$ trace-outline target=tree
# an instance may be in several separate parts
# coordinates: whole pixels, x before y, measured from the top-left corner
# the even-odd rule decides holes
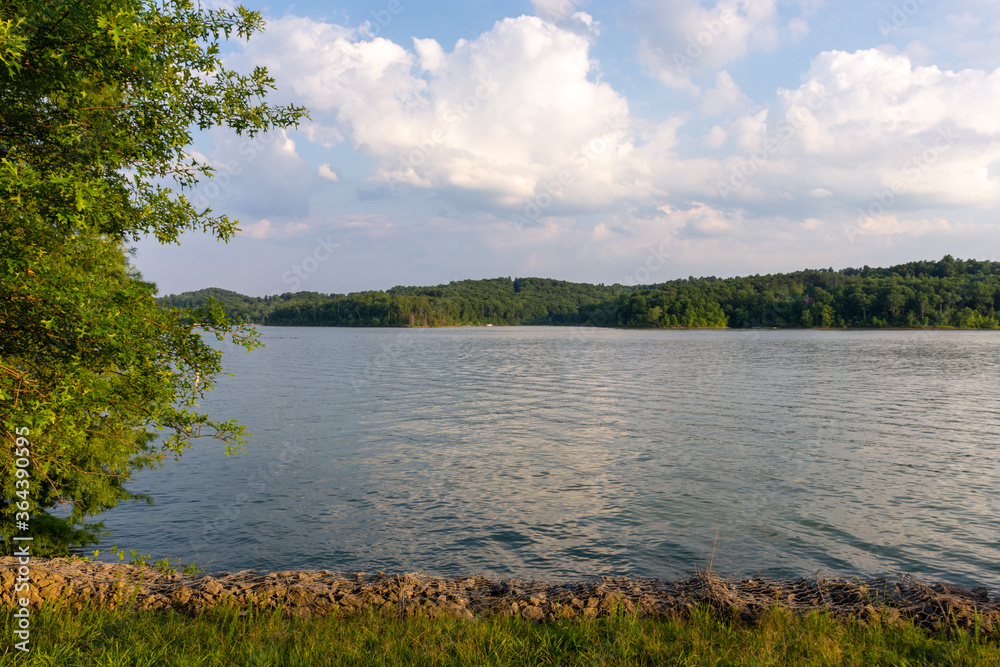
[[[263,99],[275,84],[261,67],[246,75],[222,68],[218,42],[233,35],[246,39],[264,26],[259,14],[245,9],[205,11],[184,0],[6,0],[0,7],[0,316],[0,463],[5,471],[0,488],[0,533],[6,554],[15,548],[10,536],[25,533],[18,524],[28,496],[33,555],[53,555],[97,540],[101,526],[84,520],[125,500],[146,500],[125,488],[133,473],[179,455],[195,438],[209,436],[223,441],[229,453],[244,443],[244,428],[232,421],[218,421],[198,411],[196,404],[221,372],[220,353],[207,344],[204,334],[230,338],[250,350],[258,344],[253,330],[231,324],[216,303],[193,309],[161,308],[154,299],[157,290],[130,267],[125,245],[150,233],[163,243],[176,242],[182,232],[199,228],[226,242],[235,234],[237,221],[195,208],[183,193],[213,169],[191,157],[192,129],[225,126],[247,135],[297,124],[305,109],[267,105]],[[31,454],[27,477],[17,478],[18,459],[26,449]],[[69,510],[66,518],[50,512],[60,502]],[[148,429],[165,431],[158,440]]]

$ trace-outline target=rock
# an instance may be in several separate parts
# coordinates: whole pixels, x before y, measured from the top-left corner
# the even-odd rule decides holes
[[[194,593],[193,589],[186,586],[180,585],[174,592],[173,598],[180,604],[186,604],[191,598]]]
[[[350,609],[357,609],[363,606],[362,600],[352,594],[348,593],[341,596],[338,600],[340,606]]]
[[[956,627],[972,630],[978,625],[988,636],[1000,630],[1000,599],[990,598],[987,589],[970,589],[944,584],[927,585],[904,577],[896,585],[887,585],[884,580],[771,582],[755,578],[733,581],[702,575],[671,582],[616,577],[577,584],[554,585],[472,577],[445,579],[409,573],[389,576],[331,573],[327,571],[253,572],[223,573],[194,580],[178,575],[164,575],[153,568],[114,563],[98,563],[67,559],[32,559],[31,590],[25,594],[35,608],[43,603],[57,603],[74,612],[93,605],[140,610],[172,608],[188,612],[219,605],[235,605],[242,614],[284,606],[286,614],[298,616],[363,613],[368,609],[403,618],[418,615],[470,618],[492,614],[517,615],[532,622],[590,618],[626,611],[649,617],[673,616],[705,601],[752,624],[779,599],[796,613],[817,607],[838,615],[891,624],[907,623],[911,618],[924,627],[941,631]],[[0,604],[17,605],[13,589],[18,571],[17,559],[0,557]],[[872,598],[871,591],[883,592]]]
[[[202,586],[202,590],[210,595],[217,596],[222,594],[226,590],[216,579],[208,579]]]
[[[545,617],[545,613],[540,607],[531,605],[524,608],[521,612],[521,616],[526,619],[536,622],[541,622]]]

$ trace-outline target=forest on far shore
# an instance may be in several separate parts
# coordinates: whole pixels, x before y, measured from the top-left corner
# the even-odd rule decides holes
[[[162,305],[176,307],[198,307],[215,298],[235,322],[285,326],[396,326],[517,325],[583,325],[625,327],[727,327],[736,328],[887,327],[1000,329],[1000,262],[955,259],[949,255],[938,261],[918,261],[884,268],[808,269],[790,273],[729,278],[710,277],[681,279],[653,285],[596,285],[539,278],[466,280],[430,287],[395,287],[389,290],[334,294],[300,292],[254,298],[216,287],[159,298]]]

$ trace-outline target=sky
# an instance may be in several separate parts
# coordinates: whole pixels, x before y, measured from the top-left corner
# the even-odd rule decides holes
[[[226,245],[200,233],[185,234],[179,246],[162,246],[149,239],[137,243],[136,267],[165,294],[216,286],[256,296],[302,291],[342,293],[494,277],[542,277],[589,283],[651,284],[691,276],[729,277],[813,268],[879,266],[944,256],[1000,260],[1000,0],[866,2],[810,0],[592,0],[538,0],[522,2],[375,0],[344,2],[253,0],[267,23],[264,33],[223,45],[225,66],[241,71],[264,65],[278,84],[270,102],[306,105],[312,117],[298,127],[249,139],[219,128],[197,134],[192,153],[216,167],[216,177],[186,194],[197,204],[240,219],[241,233]]]

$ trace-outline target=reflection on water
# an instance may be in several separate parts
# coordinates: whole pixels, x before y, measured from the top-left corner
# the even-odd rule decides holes
[[[227,377],[204,405],[215,415],[239,418],[255,435],[247,453],[231,460],[209,442],[159,471],[139,476],[135,488],[155,495],[155,507],[122,506],[105,515],[115,543],[146,553],[193,558],[215,570],[248,568],[412,571],[566,580],[601,574],[681,577],[707,565],[718,524],[719,534],[713,569],[726,575],[843,576],[907,573],[962,583],[1000,585],[1000,392],[1000,335],[992,332],[848,331],[630,331],[572,328],[495,327],[419,330],[262,328],[265,351],[226,353]]]

